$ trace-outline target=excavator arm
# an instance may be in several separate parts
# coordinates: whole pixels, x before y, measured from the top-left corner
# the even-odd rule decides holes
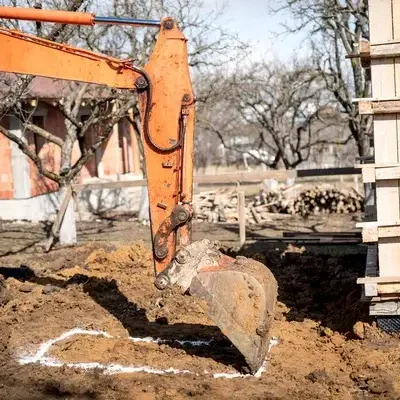
[[[195,102],[188,65],[187,41],[172,18],[165,18],[161,21],[106,17],[97,17],[93,14],[57,11],[48,11],[0,6],[0,18],[88,25],[103,23],[158,27],[159,31],[156,43],[148,62],[143,68],[136,67],[131,60],[121,60],[74,47],[49,41],[17,31],[0,28],[0,71],[84,82],[137,92],[141,119],[142,138],[148,186],[155,275],[155,284],[161,291],[172,285],[180,286],[182,292],[201,298],[208,314],[245,357],[252,372],[256,372],[263,363],[268,349],[270,324],[272,320],[277,288],[275,280],[267,268],[261,264],[243,257],[235,260],[220,253],[216,245],[207,240],[191,243],[191,234],[193,179],[193,161]],[[177,241],[178,231],[180,247],[177,252]]]
[[[42,39],[17,31],[0,28],[0,46],[1,50],[0,71],[85,82],[121,89],[125,89],[138,92],[150,203],[151,227],[154,239],[155,271],[159,274],[175,256],[176,238],[176,228],[186,224],[180,235],[184,243],[189,243],[190,230],[188,222],[192,215],[191,207],[193,151],[194,99],[187,62],[188,57],[187,52],[186,39],[170,17],[160,21],[160,30],[156,44],[148,63],[143,69],[135,66],[132,61],[121,60],[74,47]],[[43,13],[42,21],[59,20],[72,21],[75,13],[23,9],[22,18],[38,16]],[[0,8],[0,16],[19,18],[19,8]],[[85,22],[85,13],[77,13],[77,21]],[[94,17],[88,13],[87,25]],[[184,201],[185,205],[177,206]]]

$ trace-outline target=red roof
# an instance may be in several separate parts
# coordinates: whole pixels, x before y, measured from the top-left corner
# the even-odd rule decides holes
[[[68,94],[70,87],[70,82],[62,80],[37,76],[33,78],[29,88],[23,96],[24,99],[31,99],[35,98],[46,99],[59,99]],[[17,77],[15,74],[10,74],[0,73],[0,92],[5,94],[9,91],[9,87],[16,81]],[[88,99],[94,96],[87,92],[84,97]],[[93,89],[97,87],[97,85],[90,85]],[[96,90],[96,98],[100,95]]]

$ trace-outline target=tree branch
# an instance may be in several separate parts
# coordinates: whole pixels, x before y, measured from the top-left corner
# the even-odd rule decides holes
[[[58,183],[60,181],[58,175],[44,168],[42,161],[35,151],[29,148],[29,145],[25,143],[22,139],[12,133],[8,130],[4,128],[0,125],[0,133],[17,144],[20,150],[32,160],[35,164],[42,175]]]
[[[60,138],[41,128],[33,124],[29,123],[22,123],[24,127],[24,128],[36,134],[55,144],[61,148],[64,144],[64,141]]]

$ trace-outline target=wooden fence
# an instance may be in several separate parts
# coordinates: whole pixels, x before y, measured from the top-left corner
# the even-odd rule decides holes
[[[274,179],[280,181],[290,179],[327,176],[361,175],[361,168],[344,167],[342,168],[314,169],[304,170],[271,170],[259,172],[239,172],[220,174],[195,176],[193,181],[197,184],[202,185],[218,184],[255,183],[261,182],[266,179]],[[117,189],[131,187],[141,187],[147,185],[147,180],[142,179],[139,180],[103,182],[99,182],[83,184],[76,184],[72,185],[74,191],[79,192],[88,190],[109,189]]]
[[[291,179],[310,177],[349,175],[357,175],[361,174],[361,169],[349,167],[343,168],[316,169],[304,170],[273,170],[258,172],[240,172],[199,176],[194,176],[194,182],[199,185],[222,184],[240,184],[261,182],[266,179],[274,179],[279,181]],[[65,213],[72,199],[74,194],[84,191],[94,190],[119,189],[134,187],[142,187],[148,184],[146,179],[140,179],[138,180],[120,181],[98,182],[83,184],[74,184],[67,190],[65,190],[64,195],[61,201],[59,211],[57,215],[51,231],[50,236],[46,242],[45,249],[49,251],[54,241],[54,239],[58,237]],[[239,213],[242,217],[240,219],[240,242],[242,246],[245,241],[245,231],[244,204],[244,193],[241,193],[241,199]]]

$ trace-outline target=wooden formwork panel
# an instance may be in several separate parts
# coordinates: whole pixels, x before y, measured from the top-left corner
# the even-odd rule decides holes
[[[391,170],[383,173],[393,173],[392,179],[377,179],[377,169],[373,170],[376,183],[376,200],[378,225],[387,225],[392,226],[400,221],[400,193],[397,169],[400,162],[400,116],[397,112],[400,108],[390,110],[386,109],[385,113],[374,113],[374,127],[375,161],[376,166],[392,164]],[[400,1],[386,0],[369,0],[370,30],[370,43],[382,43],[400,40]],[[371,58],[372,99],[395,99],[400,98],[400,57],[388,57],[386,58]],[[389,277],[400,276],[400,236],[381,237],[379,230],[377,239],[378,245],[379,277]],[[391,229],[391,236],[397,229]]]

